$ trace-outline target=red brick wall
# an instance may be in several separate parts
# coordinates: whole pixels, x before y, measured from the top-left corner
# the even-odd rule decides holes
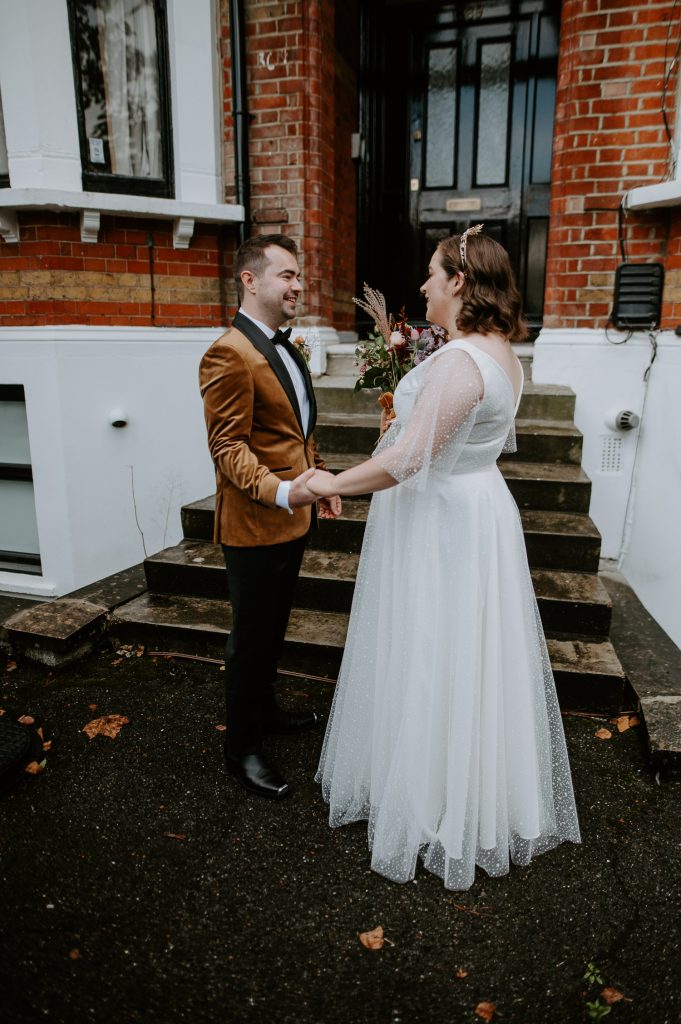
[[[311,322],[332,323],[334,299],[334,49],[334,0],[304,0],[272,2],[268,0],[246,0],[248,100],[251,119],[249,132],[252,212],[255,232],[267,233],[283,231],[299,243],[304,279],[303,318]],[[231,121],[231,111],[227,110],[227,121]]]
[[[623,193],[638,186],[653,184],[668,177],[670,152],[660,112],[663,82],[680,37],[679,13],[672,0],[648,0],[645,5],[626,0],[564,0],[562,16],[544,324],[548,327],[603,327],[612,307],[615,270],[621,258],[618,242],[617,211]],[[660,210],[628,215],[623,218],[627,257],[636,261],[664,260],[667,274],[662,326],[673,327],[681,320],[681,243],[678,218]],[[665,104],[670,127],[675,123],[676,72],[669,79]]]
[[[0,323],[4,326],[28,326],[58,324],[79,324],[157,326],[212,326],[226,322],[228,299],[225,283],[231,276],[232,257],[225,241],[226,230],[198,224],[188,250],[173,249],[172,223],[160,220],[146,221],[102,216],[98,243],[81,243],[78,216],[32,211],[19,214],[20,240],[17,244],[0,243]],[[152,312],[148,238],[153,237],[154,277],[154,304]]]

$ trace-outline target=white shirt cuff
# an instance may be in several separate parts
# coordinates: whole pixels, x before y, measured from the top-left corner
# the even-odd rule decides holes
[[[289,481],[281,481],[278,486],[275,498],[276,505],[287,510],[292,516],[293,512],[289,505],[289,493],[291,482]]]

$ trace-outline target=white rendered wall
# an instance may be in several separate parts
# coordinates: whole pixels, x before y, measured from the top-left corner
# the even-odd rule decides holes
[[[533,382],[569,385],[576,393],[575,423],[584,434],[583,468],[592,480],[591,516],[602,534],[602,556],[615,559],[646,608],[680,647],[681,637],[681,340],[669,331],[658,333],[658,352],[646,382],[642,379],[651,357],[651,345],[647,334],[636,334],[623,345],[612,345],[601,330],[543,330],[535,343]],[[624,433],[607,428],[605,421],[609,412],[628,409],[642,415],[641,428]],[[620,438],[620,472],[614,472],[613,460],[603,460],[604,447]],[[625,337],[619,332],[611,331],[613,339]]]
[[[214,471],[207,447],[202,404],[198,389],[198,366],[201,356],[223,329],[100,328],[72,327],[0,328],[0,362],[3,383],[24,384],[43,577],[0,572],[0,590],[58,596],[142,561],[146,552],[150,554],[181,539],[180,506],[214,492]],[[118,429],[111,426],[112,410],[121,408],[128,418],[128,426]],[[135,504],[144,544],[135,520],[130,466],[134,473]]]

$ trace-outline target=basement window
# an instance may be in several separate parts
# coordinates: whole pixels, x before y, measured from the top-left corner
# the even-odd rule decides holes
[[[161,0],[69,0],[69,10],[84,190],[173,197],[166,4]]]
[[[0,188],[5,187],[9,187],[10,184],[9,177],[8,151],[7,150],[2,103],[2,98],[0,94]]]
[[[41,575],[41,568],[25,399],[23,385],[0,385],[0,507],[2,511],[0,518],[0,570]]]

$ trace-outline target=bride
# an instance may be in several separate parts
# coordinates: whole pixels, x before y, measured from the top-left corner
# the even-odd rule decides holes
[[[367,819],[372,869],[394,881],[413,879],[418,858],[451,889],[466,889],[473,884],[476,864],[495,877],[566,840],[581,841],[560,712],[530,576],[518,510],[495,461],[503,451],[515,450],[513,423],[523,387],[522,368],[509,343],[527,336],[507,252],[490,237],[477,233],[480,226],[440,242],[421,290],[427,301],[426,319],[447,329],[450,341],[402,378],[394,397],[395,416],[369,460],[336,476],[318,470],[306,480],[309,490],[321,497],[379,492],[372,500],[359,567],[345,651],[317,774],[333,827]]]

